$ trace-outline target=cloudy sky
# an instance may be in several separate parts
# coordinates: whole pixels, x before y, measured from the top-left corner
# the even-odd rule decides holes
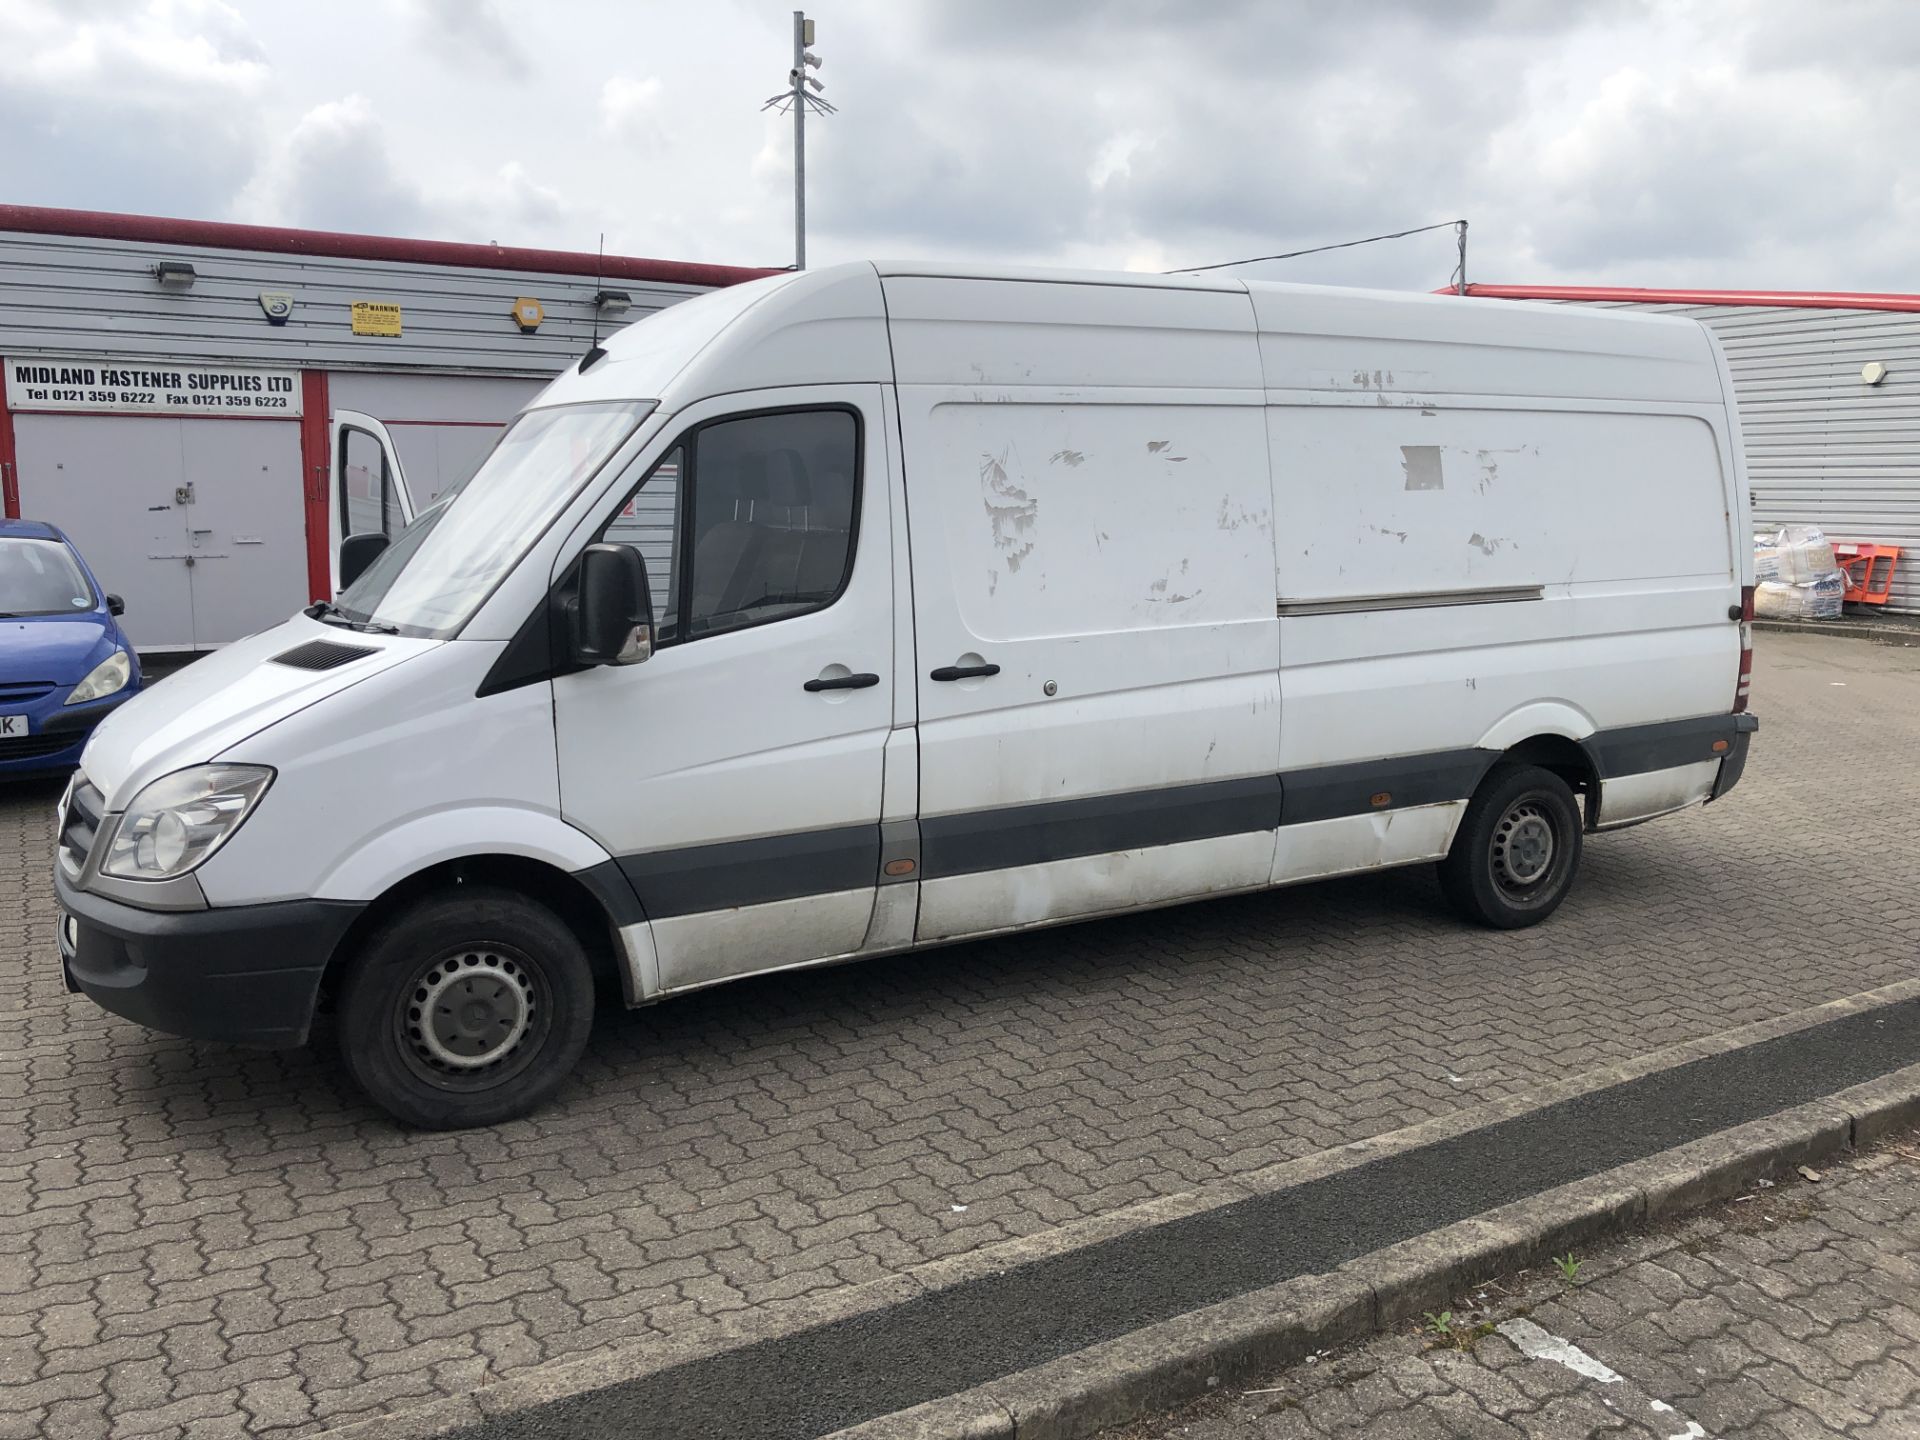
[[[1465,216],[1471,223],[1469,274],[1479,280],[1859,289],[1920,289],[1914,234],[1920,215],[1920,0],[1106,0],[817,0],[819,72],[841,113],[809,127],[810,260],[934,256],[1157,269],[1268,253]],[[790,124],[759,111],[788,70],[792,1],[751,0],[0,0],[0,201],[590,250],[603,230],[609,252],[753,264],[790,260]],[[1245,270],[1248,276],[1413,287],[1444,284],[1453,264],[1451,235],[1437,234]]]

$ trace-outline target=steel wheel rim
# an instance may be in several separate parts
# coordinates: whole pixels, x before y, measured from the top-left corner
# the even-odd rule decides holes
[[[1552,815],[1535,796],[1524,796],[1509,806],[1495,826],[1490,855],[1493,879],[1504,894],[1523,899],[1541,887],[1552,875],[1561,847]]]
[[[544,976],[528,957],[513,947],[496,943],[450,948],[421,965],[398,997],[394,1015],[399,1052],[410,1070],[439,1089],[485,1089],[517,1073],[531,1061],[550,1025],[551,1009]]]

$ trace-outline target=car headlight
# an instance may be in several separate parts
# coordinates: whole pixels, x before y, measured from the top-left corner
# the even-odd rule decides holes
[[[131,676],[131,664],[126,651],[118,651],[94,668],[75,688],[64,704],[73,705],[99,699],[117,692],[126,686]]]
[[[237,829],[266,790],[275,773],[267,767],[232,764],[206,764],[178,771],[153,781],[135,796],[123,815],[101,869],[104,874],[124,879],[147,880],[165,879],[187,873],[206,860]]]

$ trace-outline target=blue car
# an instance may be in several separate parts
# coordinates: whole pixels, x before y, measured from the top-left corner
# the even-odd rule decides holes
[[[88,737],[99,720],[138,691],[141,679],[137,657],[115,618],[125,609],[119,596],[105,594],[80,556],[59,528],[40,522],[0,518],[0,778],[46,773],[75,767]]]

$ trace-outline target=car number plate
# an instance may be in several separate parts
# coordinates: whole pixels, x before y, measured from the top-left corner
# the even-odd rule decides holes
[[[0,738],[25,737],[30,733],[29,717],[24,714],[0,714]]]

